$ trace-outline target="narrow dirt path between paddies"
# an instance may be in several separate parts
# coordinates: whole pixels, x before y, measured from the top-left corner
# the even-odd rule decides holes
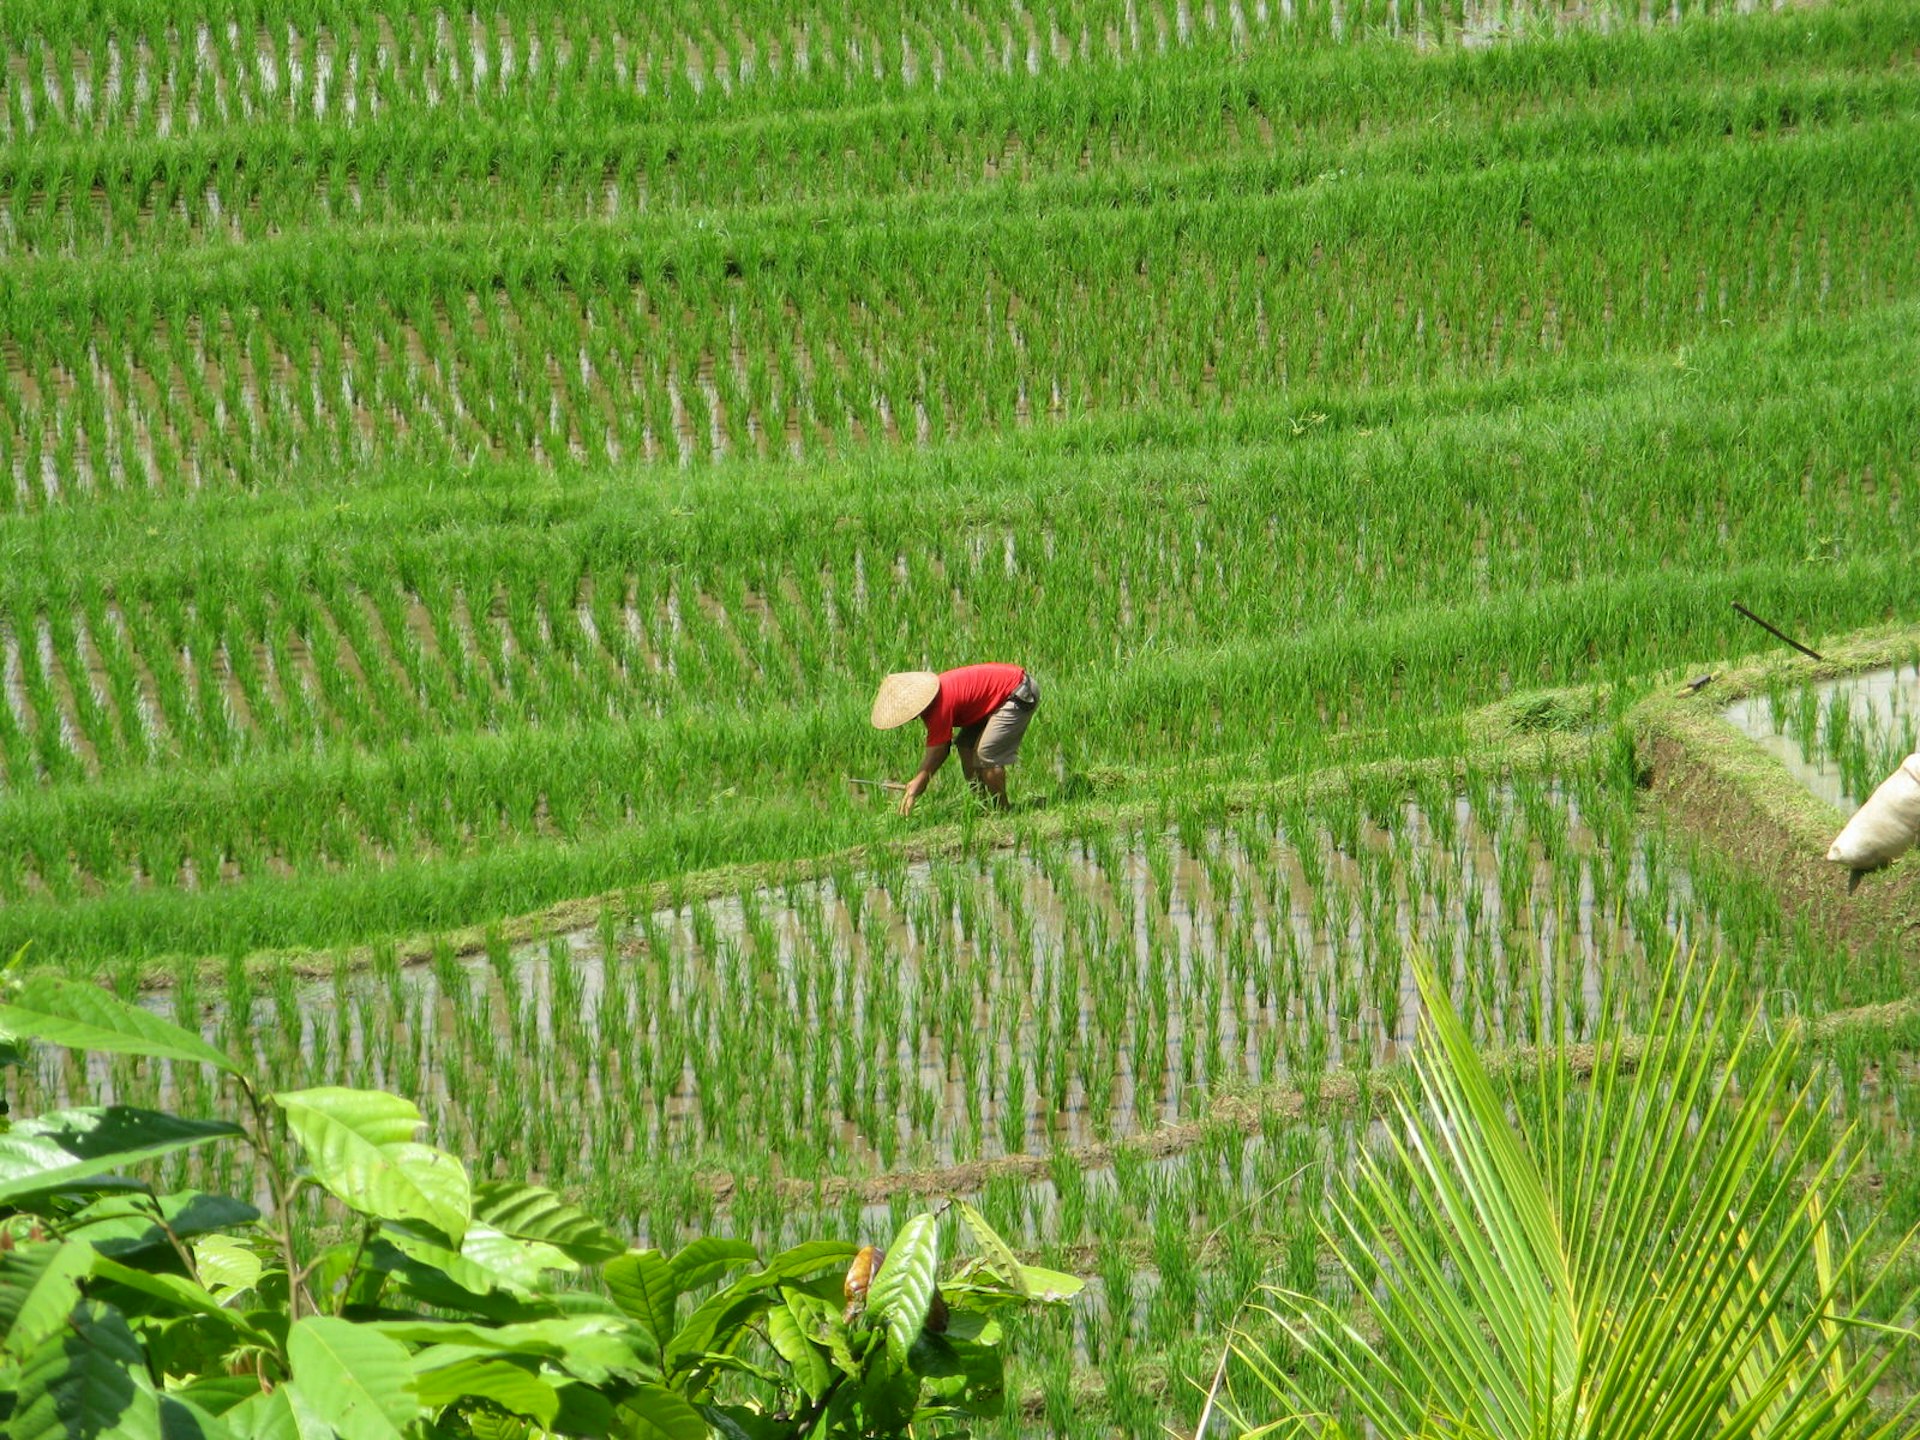
[[[1683,680],[1712,667],[1659,677],[1656,692],[1625,714],[1653,801],[1680,833],[1771,883],[1787,913],[1853,949],[1920,924],[1920,877],[1897,869],[1845,895],[1846,872],[1820,858],[1843,817],[1796,785],[1770,757],[1721,718],[1725,705],[1783,673],[1794,683],[1808,683],[1893,663],[1920,642],[1920,627],[1902,627],[1815,642],[1829,658],[1823,663],[1769,660],[1722,672],[1698,693],[1675,696]],[[483,953],[490,933],[520,945],[592,930],[603,908],[655,909],[853,870],[1060,842],[1092,826],[1150,825],[1167,818],[1166,775],[1148,774],[1116,798],[935,830],[800,861],[717,869],[667,882],[570,901],[499,924],[417,939],[397,948],[402,963]],[[782,1199],[793,1204],[884,1204],[896,1196],[925,1197],[976,1192],[998,1179],[1043,1180],[1063,1158],[1082,1170],[1111,1168],[1118,1153],[1160,1161],[1200,1147],[1211,1134],[1258,1135],[1265,1126],[1383,1105],[1406,1081],[1405,1067],[1335,1071],[1311,1094],[1290,1087],[1219,1092],[1202,1116],[1121,1139],[1037,1154],[1019,1153],[944,1167],[861,1176],[785,1177],[774,1182]],[[1467,770],[1540,774],[1592,759],[1595,747],[1619,743],[1618,710],[1605,695],[1583,689],[1516,694],[1465,718],[1466,743],[1456,755],[1434,759],[1335,766],[1272,782],[1208,781],[1183,768],[1186,799],[1225,816],[1288,800],[1462,779]],[[1835,1011],[1809,1022],[1816,1042],[1850,1028],[1883,1031],[1920,1017],[1920,994],[1889,1003]],[[249,963],[318,977],[371,962],[373,950],[364,948],[321,954],[261,953]],[[700,1181],[724,1208],[736,1194],[734,1175],[712,1171]],[[1538,1051],[1520,1047],[1492,1057],[1503,1069],[1538,1064]],[[1572,1057],[1577,1073],[1592,1067],[1594,1050],[1582,1046]],[[154,969],[148,979],[163,987],[177,974]]]
[[[401,965],[418,965],[448,951],[463,959],[483,954],[490,936],[523,946],[590,929],[608,906],[650,910],[869,868],[879,859],[910,863],[1060,840],[1084,828],[1147,824],[1165,815],[1167,782],[1180,786],[1188,800],[1228,816],[1291,797],[1316,798],[1345,789],[1456,778],[1469,768],[1538,773],[1584,760],[1606,738],[1608,699],[1584,688],[1516,694],[1465,717],[1468,744],[1454,757],[1327,768],[1272,782],[1208,782],[1205,768],[1142,774],[1112,799],[953,825],[799,860],[719,868],[649,885],[579,897],[505,920],[408,938],[393,947]],[[1771,882],[1789,913],[1848,946],[1920,927],[1920,871],[1873,876],[1849,898],[1844,871],[1821,858],[1844,818],[1799,787],[1768,756],[1719,717],[1727,704],[1752,692],[1785,666],[1795,681],[1813,682],[1891,664],[1920,642],[1920,627],[1896,627],[1816,642],[1825,662],[1771,659],[1716,673],[1714,681],[1693,695],[1673,696],[1685,678],[1714,671],[1711,662],[1659,677],[1654,694],[1627,716],[1651,794],[1680,832]],[[324,952],[265,950],[248,957],[249,966],[263,973],[284,964],[304,979],[370,964],[375,947],[365,945]],[[178,966],[156,962],[142,976],[143,987],[169,987]],[[202,962],[209,979],[225,971],[227,960],[207,956]]]
[[[1197,1148],[1207,1136],[1226,1130],[1252,1137],[1274,1123],[1316,1118],[1330,1110],[1376,1109],[1404,1091],[1412,1072],[1405,1064],[1365,1071],[1345,1070],[1329,1075],[1315,1094],[1283,1087],[1221,1092],[1204,1116],[1112,1142],[1101,1142],[1045,1154],[1012,1154],[952,1166],[867,1177],[783,1178],[778,1185],[783,1199],[799,1204],[837,1205],[852,1195],[863,1205],[882,1205],[896,1197],[926,1198],[973,1194],[997,1179],[1045,1180],[1062,1157],[1082,1171],[1111,1168],[1117,1152],[1124,1151],[1148,1160],[1163,1160]],[[1920,995],[1898,1001],[1838,1010],[1805,1022],[1809,1040],[1817,1046],[1843,1034],[1888,1030],[1920,1017]],[[1538,1069],[1547,1053],[1537,1046],[1519,1046],[1487,1053],[1488,1068],[1497,1075]],[[1568,1048],[1569,1071],[1579,1078],[1591,1074],[1599,1057],[1598,1046],[1583,1043]],[[715,1197],[724,1205],[736,1189],[731,1175],[709,1176]],[[1631,1038],[1621,1046],[1627,1067],[1637,1062],[1642,1042]],[[1783,1023],[1802,1023],[1788,1016]]]
[[[980,816],[971,824],[949,823],[896,841],[878,841],[803,859],[717,868],[662,881],[580,897],[504,920],[409,937],[391,947],[400,966],[420,966],[440,954],[467,960],[484,954],[491,937],[519,947],[588,931],[607,907],[646,911],[827,877],[837,871],[871,869],[882,856],[896,865],[1061,841],[1085,830],[1170,822],[1168,794],[1179,793],[1186,804],[1228,816],[1291,799],[1316,800],[1351,788],[1369,792],[1391,785],[1461,780],[1469,769],[1538,775],[1585,760],[1607,734],[1606,696],[1587,688],[1518,693],[1465,717],[1468,744],[1457,754],[1428,759],[1331,766],[1281,780],[1257,782],[1209,780],[1207,762],[1141,773],[1110,801],[1068,803],[1056,809]],[[323,951],[267,949],[246,956],[247,967],[263,975],[283,965],[301,978],[326,978],[342,968],[361,969],[371,964],[376,946],[363,945]],[[144,967],[140,988],[161,991],[173,985],[179,964],[159,959]],[[208,955],[199,961],[209,981],[226,973],[231,960]],[[1118,778],[1102,775],[1096,788],[1120,789]]]

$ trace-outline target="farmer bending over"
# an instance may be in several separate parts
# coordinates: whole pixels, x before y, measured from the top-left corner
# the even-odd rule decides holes
[[[918,716],[927,726],[926,747],[918,773],[906,784],[899,812],[906,816],[957,744],[964,774],[976,791],[998,808],[1007,808],[1005,767],[1014,762],[1039,695],[1037,684],[1021,666],[984,662],[943,672],[903,672],[886,676],[872,705],[872,724],[879,729],[893,729]]]

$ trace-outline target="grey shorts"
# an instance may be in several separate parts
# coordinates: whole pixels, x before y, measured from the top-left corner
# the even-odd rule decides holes
[[[1006,700],[983,721],[976,725],[963,727],[957,733],[956,740],[961,749],[974,751],[978,764],[1004,767],[1017,761],[1022,741],[1033,713],[1039,702],[1039,688],[1030,673]]]

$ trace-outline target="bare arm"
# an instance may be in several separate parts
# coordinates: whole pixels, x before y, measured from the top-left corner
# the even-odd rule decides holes
[[[946,761],[952,748],[951,742],[935,746],[928,746],[924,752],[919,770],[907,783],[899,808],[902,816],[909,815],[919,795],[926,790],[934,775]]]

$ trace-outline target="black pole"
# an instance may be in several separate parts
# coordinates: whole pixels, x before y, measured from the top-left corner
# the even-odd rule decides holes
[[[1814,660],[1821,661],[1824,657],[1817,652],[1793,639],[1754,613],[1738,602],[1732,602],[1732,608],[1737,612],[1792,648]]]

